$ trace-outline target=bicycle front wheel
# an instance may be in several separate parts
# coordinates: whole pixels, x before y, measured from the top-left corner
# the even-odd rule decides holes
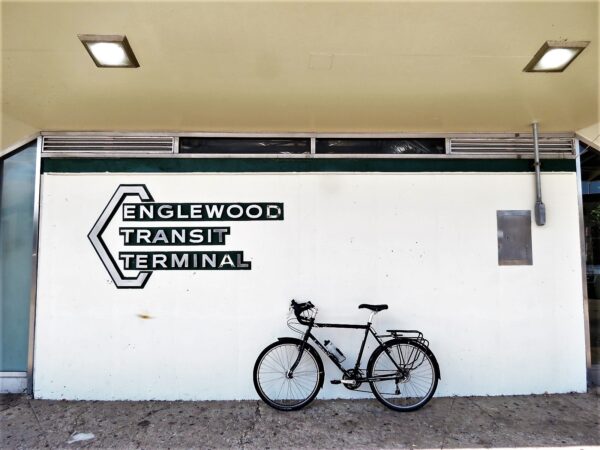
[[[372,392],[379,401],[389,408],[398,411],[411,411],[421,408],[431,399],[435,392],[439,376],[437,363],[432,353],[424,346],[416,342],[408,340],[396,339],[387,342],[380,346],[373,352],[367,367],[367,374]]]
[[[302,341],[292,338],[286,338],[269,345],[258,357],[254,367],[253,376],[255,388],[262,400],[275,409],[287,411],[297,410],[309,404],[317,395],[323,383],[323,364],[315,349],[306,343],[299,363],[291,375],[289,372],[298,357]]]

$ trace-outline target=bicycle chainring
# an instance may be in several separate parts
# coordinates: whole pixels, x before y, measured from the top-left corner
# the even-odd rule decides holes
[[[344,380],[353,380],[354,382],[349,384],[345,383],[342,383],[344,387],[350,390],[355,390],[359,388],[361,386],[362,382],[356,381],[356,378],[362,378],[363,374],[361,370],[356,371],[352,369],[348,371],[348,375],[344,374],[342,378]]]

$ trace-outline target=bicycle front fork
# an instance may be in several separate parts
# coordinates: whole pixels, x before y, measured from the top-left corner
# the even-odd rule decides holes
[[[293,373],[299,364],[305,350],[306,344],[311,330],[313,326],[314,319],[312,319],[305,334],[296,359],[288,371],[287,370],[286,377],[289,379],[293,378]]]
[[[291,379],[293,378],[293,373],[299,364],[302,357],[304,350],[305,352],[305,347],[304,342],[300,347],[300,349],[298,355],[296,359],[290,368],[286,373],[286,378]]]

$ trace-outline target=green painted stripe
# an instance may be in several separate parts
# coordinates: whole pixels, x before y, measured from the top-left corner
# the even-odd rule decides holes
[[[514,159],[345,159],[287,159],[265,158],[240,159],[218,158],[44,158],[42,162],[42,172],[81,173],[122,172],[145,173],[184,172],[530,172],[534,171],[532,160]],[[542,161],[542,170],[547,172],[551,171],[572,172],[576,170],[575,159],[558,159]]]

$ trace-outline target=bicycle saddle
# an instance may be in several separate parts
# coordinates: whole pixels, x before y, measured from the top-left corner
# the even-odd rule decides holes
[[[375,305],[366,304],[362,304],[357,308],[362,309],[369,309],[369,310],[377,312],[388,309],[388,305],[387,304]]]

